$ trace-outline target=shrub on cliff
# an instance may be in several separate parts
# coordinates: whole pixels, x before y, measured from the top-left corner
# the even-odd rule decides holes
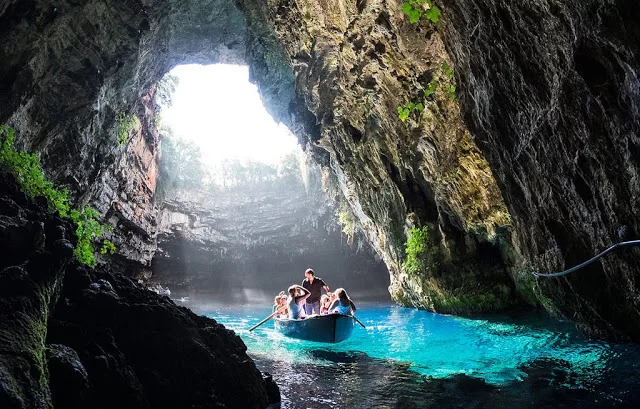
[[[15,132],[10,126],[0,125],[0,164],[6,167],[9,172],[15,176],[24,192],[31,197],[45,196],[51,209],[63,218],[69,219],[75,224],[77,240],[74,253],[79,262],[92,266],[96,264],[94,253],[94,241],[112,227],[98,223],[99,214],[91,207],[85,206],[80,210],[73,208],[69,200],[67,190],[58,190],[52,182],[46,179],[41,164],[37,155],[25,152],[17,151],[14,146]],[[115,246],[108,240],[103,241],[102,254],[115,252]]]
[[[424,269],[424,259],[426,255],[429,237],[429,233],[427,225],[420,228],[414,228],[409,231],[406,243],[405,244],[405,252],[407,257],[402,266],[405,271],[409,274],[416,274]]]

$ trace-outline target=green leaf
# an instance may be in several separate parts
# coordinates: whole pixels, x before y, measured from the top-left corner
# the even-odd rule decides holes
[[[437,80],[433,80],[428,84],[427,89],[423,92],[425,92],[425,96],[428,97],[435,93],[437,89],[438,85],[438,81]]]
[[[415,108],[418,112],[422,112],[424,109],[424,105],[422,103],[418,103],[415,107]]]
[[[404,2],[401,7],[401,11],[408,15],[413,9],[412,5],[408,2]]]
[[[410,23],[417,23],[419,20],[422,14],[420,10],[416,9],[413,9],[406,13],[409,17],[410,21]]]
[[[443,63],[441,67],[443,71],[448,78],[453,79],[454,75],[454,71],[445,63]]]
[[[438,23],[441,13],[439,8],[435,6],[431,5],[430,7],[425,13],[426,18],[435,23],[433,24]]]
[[[399,119],[403,122],[405,122],[408,118],[410,114],[410,110],[407,108],[403,108],[401,112],[399,112]]]

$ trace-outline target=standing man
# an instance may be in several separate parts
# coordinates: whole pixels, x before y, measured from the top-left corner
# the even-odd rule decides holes
[[[321,278],[315,276],[315,272],[310,268],[305,271],[305,278],[302,283],[302,287],[309,291],[310,295],[305,304],[305,311],[307,315],[316,314],[320,314],[320,301],[322,288],[324,288],[327,293],[330,293],[330,289]]]

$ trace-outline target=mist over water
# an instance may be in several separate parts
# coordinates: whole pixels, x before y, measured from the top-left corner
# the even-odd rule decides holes
[[[640,402],[640,396],[636,391],[640,366],[640,347],[591,341],[585,339],[570,326],[543,315],[530,314],[496,315],[479,319],[470,319],[442,315],[380,303],[357,303],[357,315],[367,328],[356,327],[351,338],[339,344],[322,344],[286,338],[276,332],[271,321],[252,332],[247,329],[271,313],[270,305],[199,305],[193,308],[234,330],[243,340],[261,370],[270,372],[281,388],[284,408],[380,408],[466,407],[480,400],[489,407],[632,407]]]

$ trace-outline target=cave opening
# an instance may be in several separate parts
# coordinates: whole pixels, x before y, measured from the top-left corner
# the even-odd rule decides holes
[[[384,264],[360,235],[346,240],[336,204],[327,198],[323,189],[321,169],[303,151],[297,139],[285,125],[275,120],[265,108],[257,87],[249,81],[249,67],[241,65],[191,65],[177,65],[161,79],[155,89],[156,113],[160,137],[156,202],[160,209],[158,249],[151,262],[151,284],[169,287],[175,298],[189,297],[192,304],[226,302],[241,303],[264,302],[289,286],[302,281],[305,269],[311,267],[333,287],[346,287],[361,300],[389,300],[389,274]]]

